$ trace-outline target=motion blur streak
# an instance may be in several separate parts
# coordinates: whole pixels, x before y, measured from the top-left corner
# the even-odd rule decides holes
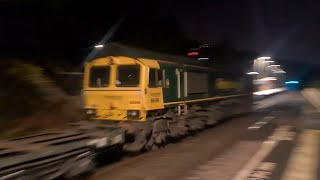
[[[271,89],[259,91],[252,93],[255,95],[268,95],[277,93],[282,92],[286,90],[286,88],[274,88],[276,89]]]

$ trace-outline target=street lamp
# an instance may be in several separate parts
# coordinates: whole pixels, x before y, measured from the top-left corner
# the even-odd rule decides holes
[[[286,81],[285,84],[298,84],[300,82],[298,81]]]
[[[271,57],[260,57],[256,59],[260,60],[267,59],[271,59]]]
[[[198,60],[209,60],[209,58],[207,57],[200,57],[202,58],[198,58]]]
[[[262,63],[273,63],[275,61],[269,60],[265,60],[267,61],[263,61]]]
[[[267,67],[280,67],[280,65],[270,65]]]
[[[275,77],[266,77],[259,80],[263,81],[276,81],[278,79]]]
[[[104,47],[104,45],[102,44],[97,44],[99,45],[95,45],[95,48],[99,49]]]
[[[256,72],[252,71],[253,72],[249,72],[246,74],[251,75],[258,75],[260,73]]]
[[[285,71],[281,70],[280,71],[276,71],[273,73],[287,73]]]

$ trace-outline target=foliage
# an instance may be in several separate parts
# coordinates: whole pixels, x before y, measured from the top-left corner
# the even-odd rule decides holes
[[[9,119],[13,119],[29,115],[36,109],[40,107],[42,102],[42,96],[41,92],[37,89],[36,85],[32,81],[32,79],[40,77],[42,73],[42,69],[36,66],[29,64],[24,63],[17,61],[12,61],[8,63],[7,62],[5,68],[3,65],[0,69],[1,70],[0,75],[1,88],[0,90],[1,94],[0,109],[0,113],[2,118]]]
[[[69,121],[73,121],[81,119],[81,106],[79,97],[70,97],[50,79],[45,75],[44,71],[41,67],[28,63],[17,60],[13,60],[9,61],[3,62],[0,65],[0,80],[1,84],[0,89],[0,94],[1,98],[0,105],[0,126],[1,136],[20,135],[44,129],[60,126]]]

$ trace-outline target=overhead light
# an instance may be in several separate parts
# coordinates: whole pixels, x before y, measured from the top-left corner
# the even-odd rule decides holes
[[[198,60],[208,60],[210,58],[204,57],[202,58],[198,58]]]
[[[278,79],[275,77],[266,77],[258,80],[261,81],[274,81]]]
[[[286,72],[282,70],[280,71],[275,71],[272,73],[286,73]]]
[[[257,58],[258,60],[267,59],[271,59],[271,57],[261,57]]]
[[[273,63],[275,61],[269,60],[265,61],[261,62],[263,63]]]
[[[280,67],[280,65],[270,65],[267,67]]]
[[[285,88],[276,88],[274,89],[270,89],[259,91],[252,93],[255,95],[268,95],[284,91],[287,89]]]
[[[298,84],[300,82],[296,81],[286,81],[285,84]]]
[[[246,74],[251,75],[258,75],[260,73],[256,72],[249,72]]]
[[[105,46],[103,44],[99,44],[94,47],[96,48],[103,48]]]

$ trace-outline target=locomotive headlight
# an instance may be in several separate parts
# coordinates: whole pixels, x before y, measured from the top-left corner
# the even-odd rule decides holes
[[[137,110],[128,110],[127,112],[127,116],[130,117],[138,117],[139,115],[139,111]]]
[[[96,114],[96,110],[94,109],[87,109],[86,112],[87,115],[95,115]]]

